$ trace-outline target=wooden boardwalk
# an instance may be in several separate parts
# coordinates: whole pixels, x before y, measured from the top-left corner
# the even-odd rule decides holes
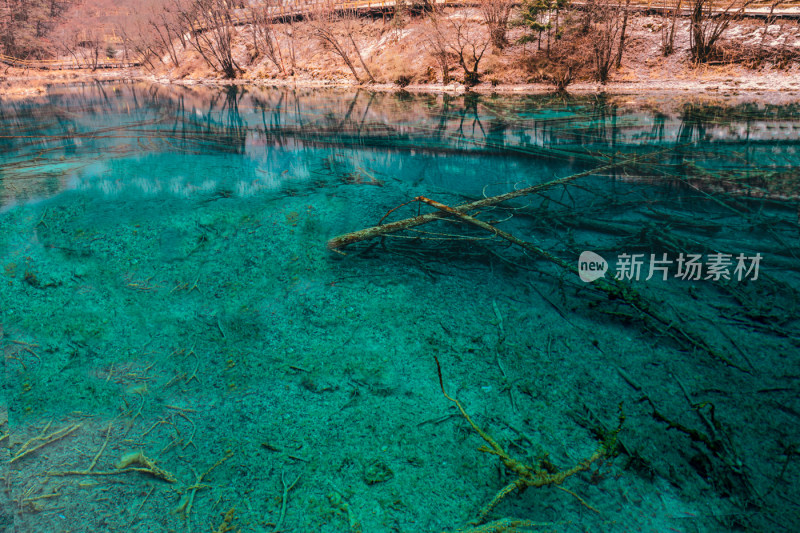
[[[94,64],[88,61],[82,63],[75,59],[45,60],[30,60],[17,58],[0,54],[0,63],[15,67],[46,70],[111,69],[120,69],[141,66],[141,61],[101,60]],[[750,5],[742,12],[743,16],[755,18],[800,18],[800,0],[789,0],[781,2],[771,9],[771,1],[761,0]],[[330,5],[330,0],[280,0],[279,4],[271,6],[269,10],[273,20],[277,22],[300,18],[311,12],[318,6]],[[397,0],[354,0],[346,2],[336,2],[333,8],[339,11],[346,11],[376,12],[393,10]],[[638,12],[659,13],[672,12],[680,0],[632,0],[630,8]],[[232,18],[233,25],[244,25],[250,23],[251,18],[246,9],[237,9]],[[477,4],[476,0],[427,0],[438,5],[469,6]],[[721,12],[730,5],[730,0],[714,0],[716,10]],[[690,0],[681,0],[681,15],[689,15],[691,11],[688,7]],[[734,11],[743,4],[743,0],[734,0],[733,7],[729,10]],[[585,0],[573,0],[572,5],[581,5],[587,3]]]
[[[89,62],[81,63],[76,60],[32,60],[22,59],[0,54],[0,63],[15,67],[22,68],[49,70],[108,69],[119,69],[140,66],[140,62],[132,61],[123,62],[116,60],[103,60],[99,61],[94,66]]]

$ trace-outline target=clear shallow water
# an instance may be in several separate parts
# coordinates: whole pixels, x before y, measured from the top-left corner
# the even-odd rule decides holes
[[[438,356],[447,390],[512,455],[531,465],[547,454],[554,469],[566,469],[589,457],[616,423],[620,401],[626,415],[617,455],[562,484],[584,500],[549,486],[508,495],[486,519],[509,517],[552,523],[551,530],[791,530],[797,528],[798,356],[798,189],[800,109],[792,103],[688,102],[676,98],[446,97],[316,91],[180,88],[140,85],[89,85],[55,90],[41,100],[3,103],[0,163],[0,311],[5,359],[2,439],[6,455],[3,527],[25,530],[207,530],[235,507],[234,525],[245,531],[452,531],[462,528],[514,477],[478,447],[484,443],[442,394],[433,357]],[[454,205],[596,168],[602,170],[479,215],[576,267],[580,253],[591,249],[609,261],[609,276],[623,268],[623,254],[672,259],[667,281],[648,277],[649,260],[633,285],[652,311],[650,316],[588,287],[577,274],[463,225],[440,222],[359,246],[344,258],[325,249],[328,238],[373,225],[388,211],[420,194]],[[679,254],[730,254],[729,279],[676,279]],[[737,280],[737,255],[762,256],[758,279]],[[169,475],[116,468],[140,451]],[[413,204],[391,213],[392,221],[433,209]],[[281,512],[284,488],[300,475]]]

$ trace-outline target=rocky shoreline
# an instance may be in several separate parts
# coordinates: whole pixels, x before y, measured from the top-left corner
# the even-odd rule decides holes
[[[99,82],[147,82],[167,85],[260,86],[339,89],[358,89],[374,91],[404,91],[418,93],[441,93],[460,94],[471,91],[482,94],[538,94],[555,92],[553,86],[543,83],[497,84],[483,83],[470,87],[457,82],[446,85],[438,83],[413,84],[403,87],[388,83],[357,84],[349,80],[317,80],[299,77],[286,79],[227,79],[210,77],[173,79],[167,77],[127,70],[97,72],[87,71],[56,71],[41,75],[18,73],[0,78],[0,99],[22,99],[44,94],[49,86]],[[676,93],[735,96],[740,95],[800,95],[800,77],[788,74],[784,75],[751,73],[735,77],[715,75],[707,72],[698,74],[696,78],[639,80],[635,81],[614,81],[604,84],[593,82],[577,82],[567,88],[567,93],[589,94]]]

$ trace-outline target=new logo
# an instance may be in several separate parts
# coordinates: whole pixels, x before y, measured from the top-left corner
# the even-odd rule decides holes
[[[608,265],[605,259],[597,253],[590,251],[583,251],[579,257],[579,263],[578,267],[580,279],[585,282],[592,282],[605,276],[605,274],[608,270]]]

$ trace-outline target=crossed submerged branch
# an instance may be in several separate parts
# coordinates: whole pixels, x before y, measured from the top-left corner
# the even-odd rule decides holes
[[[636,162],[635,158],[612,163],[590,170],[503,194],[452,207],[423,196],[417,196],[410,202],[420,202],[436,207],[436,211],[338,236],[328,241],[328,248],[332,251],[345,255],[340,249],[348,245],[405,230],[437,220],[453,217],[491,233],[520,247],[537,257],[543,259],[578,276],[579,270],[575,265],[529,242],[523,240],[469,214],[469,212],[524,196],[541,192],[602,171]],[[586,285],[605,294],[608,300],[624,304],[633,310],[636,316],[654,329],[671,338],[686,349],[701,351],[729,366],[744,372],[750,371],[733,361],[729,355],[711,345],[698,333],[663,312],[630,284],[621,279],[611,278],[600,278]],[[661,151],[642,156],[650,157]]]
[[[494,438],[480,428],[471,418],[460,401],[447,394],[444,388],[441,368],[438,357],[434,356],[436,363],[440,386],[444,396],[455,405],[471,427],[489,446],[480,446],[479,451],[497,456],[506,468],[515,475],[516,479],[498,491],[491,501],[483,507],[472,524],[477,525],[483,523],[491,511],[507,496],[516,491],[522,492],[529,487],[553,486],[573,496],[583,505],[592,511],[599,512],[574,492],[560,486],[564,481],[578,473],[589,470],[592,465],[615,453],[617,446],[617,436],[621,429],[625,419],[621,403],[618,424],[616,428],[604,435],[599,447],[592,455],[568,469],[559,471],[545,456],[530,465],[511,457]]]

